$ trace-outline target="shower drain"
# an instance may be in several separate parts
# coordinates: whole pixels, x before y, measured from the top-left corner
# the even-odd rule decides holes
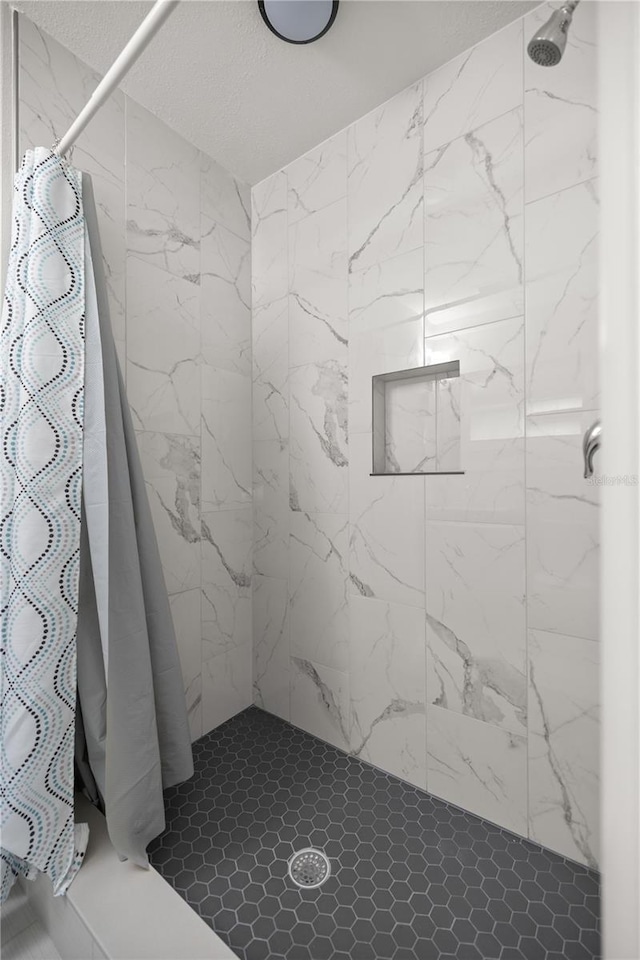
[[[329,860],[322,851],[312,848],[306,848],[294,854],[288,862],[288,874],[297,886],[305,888],[312,888],[320,886],[328,879],[331,869]]]

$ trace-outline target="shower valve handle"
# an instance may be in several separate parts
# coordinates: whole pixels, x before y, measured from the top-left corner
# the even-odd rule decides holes
[[[594,473],[593,464],[593,458],[596,451],[600,446],[601,442],[601,423],[598,419],[586,431],[583,438],[584,476],[585,479],[592,477]]]

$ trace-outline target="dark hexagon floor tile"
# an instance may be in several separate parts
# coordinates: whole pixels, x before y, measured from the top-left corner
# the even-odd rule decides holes
[[[165,791],[167,830],[150,845],[150,861],[242,960],[594,960],[600,956],[598,874],[456,808],[355,759],[256,708],[250,708],[194,743],[195,773],[190,781]],[[287,876],[287,861],[293,852],[311,844],[322,847],[332,863],[332,874],[321,888],[299,890]]]

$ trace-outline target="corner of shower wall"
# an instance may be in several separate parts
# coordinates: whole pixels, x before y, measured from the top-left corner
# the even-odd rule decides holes
[[[12,10],[7,2],[0,2],[0,163],[0,285],[4,293],[6,270],[9,254],[11,223],[12,189],[14,166],[13,107],[12,58]]]
[[[113,330],[126,383],[178,641],[193,740],[251,704],[251,609],[250,586],[252,542],[251,441],[250,189],[128,96],[117,90],[87,127],[74,149],[72,163],[93,177]],[[20,19],[20,149],[50,144],[68,128],[98,82],[100,76],[21,14]]]
[[[536,67],[525,55],[526,40],[550,12],[545,4],[470,49],[252,189],[254,541],[253,600],[254,701],[261,707],[358,756],[462,807],[594,867],[598,860],[598,489],[582,478],[580,446],[583,431],[597,416],[597,171],[594,4],[580,5],[565,56],[553,70]],[[371,376],[457,359],[460,364],[460,396],[448,411],[459,419],[461,477],[371,477]]]

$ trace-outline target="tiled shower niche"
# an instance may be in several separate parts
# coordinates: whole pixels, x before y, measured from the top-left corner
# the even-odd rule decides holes
[[[460,459],[460,369],[459,360],[436,364],[372,376],[372,475],[463,474]]]

